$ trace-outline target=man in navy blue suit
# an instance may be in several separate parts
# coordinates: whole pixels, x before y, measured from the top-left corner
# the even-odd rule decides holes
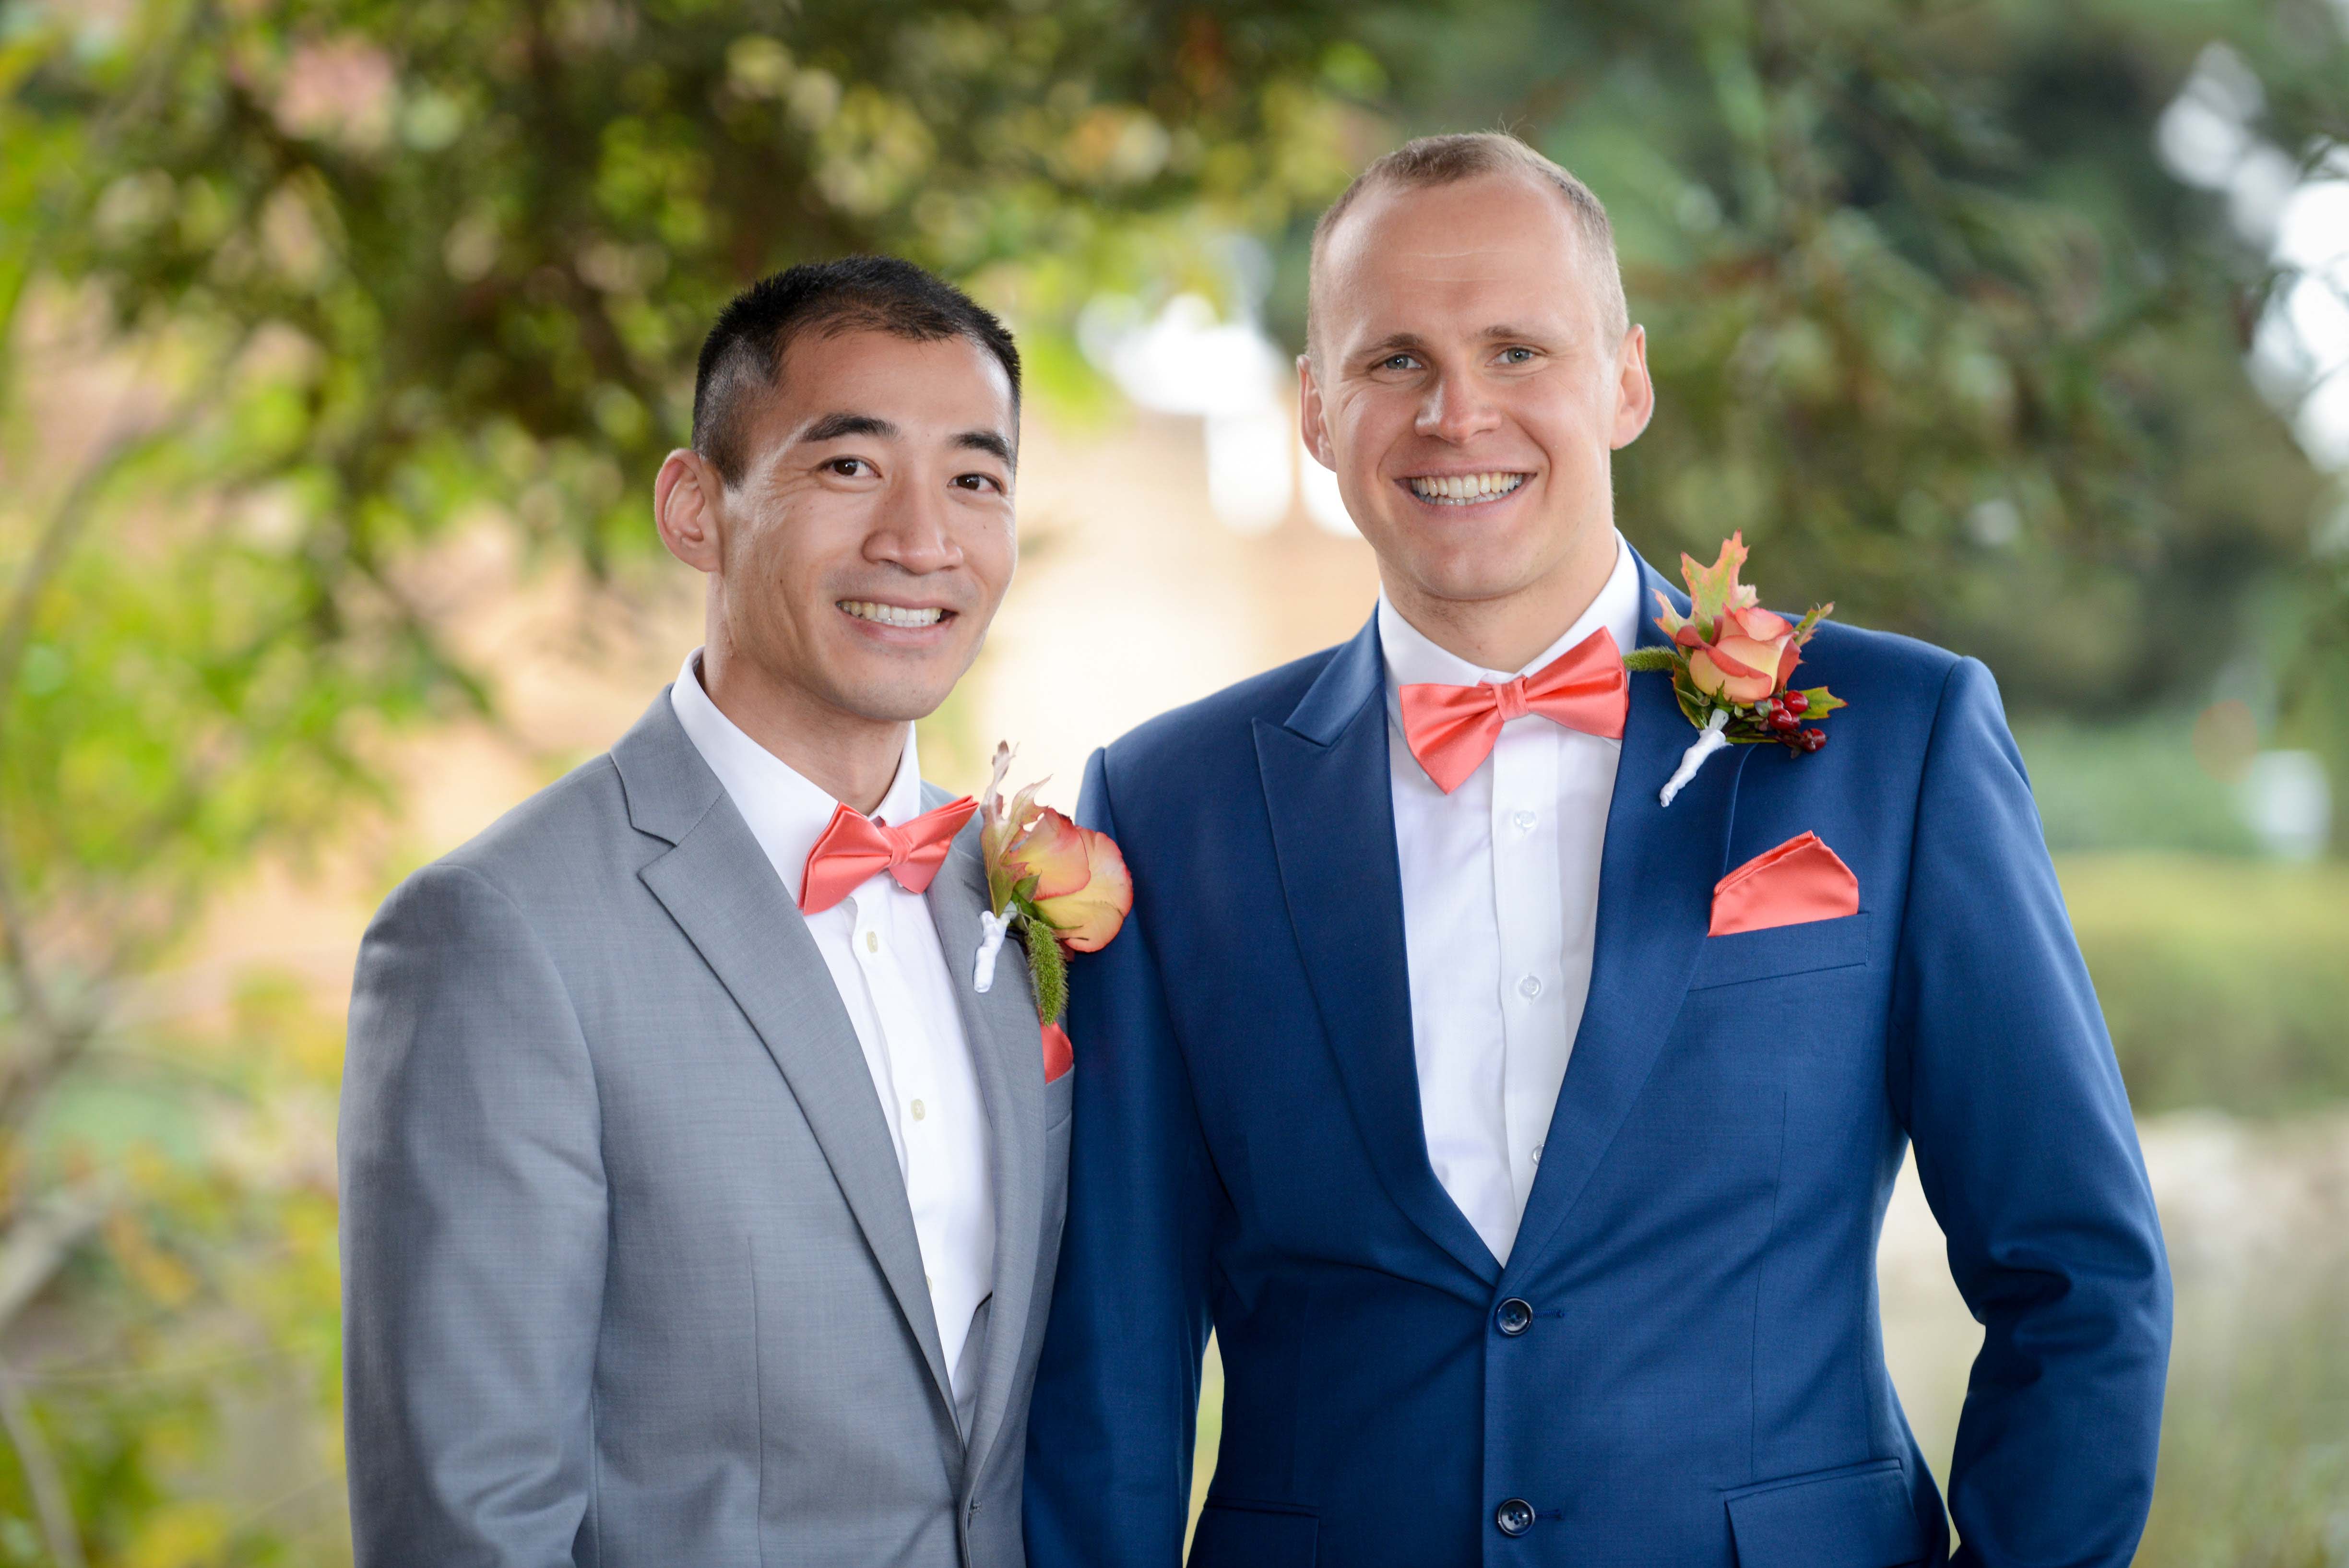
[[[1221,1450],[1190,1555],[1195,1568],[1496,1568],[1522,1564],[1877,1568],[1942,1561],[1991,1564],[2127,1564],[2152,1490],[2170,1314],[2166,1260],[2127,1101],[1992,679],[1982,665],[1907,639],[1825,625],[1803,651],[1803,678],[1847,699],[1824,749],[1741,744],[1710,760],[1667,807],[1658,793],[1695,735],[1662,671],[1625,674],[1618,650],[1661,644],[1655,596],[1691,608],[1616,533],[1609,467],[1652,410],[1642,331],[1629,323],[1604,210],[1572,176],[1506,137],[1419,141],[1366,170],[1316,232],[1303,430],[1381,562],[1381,603],[1355,639],[1146,724],[1092,759],[1081,815],[1122,844],[1137,895],[1124,936],[1074,973],[1075,1123],[1066,1236],[1030,1426],[1026,1543],[1034,1568],[1172,1567],[1182,1552],[1202,1353],[1212,1327],[1226,1370]],[[1961,1290],[1984,1327],[1943,1504],[1886,1376],[1873,1259],[1889,1189],[1910,1144]]]

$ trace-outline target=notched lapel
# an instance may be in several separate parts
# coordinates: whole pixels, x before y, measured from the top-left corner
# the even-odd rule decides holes
[[[1390,785],[1382,658],[1373,619],[1328,666],[1284,725],[1257,721],[1254,734],[1287,906],[1334,1061],[1370,1158],[1394,1203],[1482,1287],[1500,1277],[1499,1263],[1437,1180],[1428,1159],[1418,1091],[1401,886]]]
[[[1522,1275],[1554,1239],[1642,1088],[1682,1005],[1709,924],[1712,888],[1724,869],[1738,782],[1751,746],[1738,746],[1706,763],[1667,809],[1658,794],[1696,733],[1673,700],[1668,673],[1633,673],[1629,710],[1602,855],[1590,989],[1511,1260],[1510,1274]],[[1641,603],[1668,585],[1641,562]],[[1642,617],[1639,646],[1661,646],[1663,639],[1652,621]],[[1672,597],[1682,613],[1689,605],[1676,591]]]
[[[978,846],[981,822],[975,816],[958,835],[926,896],[964,1023],[987,1112],[997,1235],[992,1304],[973,1429],[967,1437],[966,1488],[981,1474],[1002,1428],[1032,1303],[1041,1247],[1046,1179],[1045,1097],[1040,1027],[1026,968],[1015,941],[1007,940],[988,993],[974,989],[974,959],[981,936],[979,917],[988,907],[988,891]]]
[[[863,1051],[814,940],[740,815],[722,797],[709,804],[667,852],[640,870],[640,878],[666,907],[744,1013],[781,1070],[922,1350],[951,1425],[954,1404],[902,1172]],[[676,744],[691,748],[681,729],[676,729]]]

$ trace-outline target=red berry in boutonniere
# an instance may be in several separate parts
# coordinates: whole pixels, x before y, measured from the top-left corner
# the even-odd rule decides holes
[[[1715,564],[1703,567],[1684,553],[1681,563],[1692,600],[1692,614],[1681,617],[1660,591],[1658,625],[1671,640],[1668,647],[1635,649],[1624,660],[1628,669],[1669,671],[1682,711],[1701,732],[1659,797],[1666,806],[1712,753],[1727,745],[1775,742],[1794,754],[1816,753],[1826,742],[1824,731],[1804,727],[1803,719],[1819,720],[1846,704],[1823,687],[1793,691],[1789,681],[1818,622],[1833,612],[1833,605],[1815,607],[1796,623],[1758,607],[1757,591],[1737,580],[1748,554],[1740,532],[1724,541]]]

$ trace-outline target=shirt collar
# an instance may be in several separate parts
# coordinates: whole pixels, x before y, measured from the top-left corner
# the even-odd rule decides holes
[[[709,697],[699,680],[702,649],[688,653],[670,692],[671,706],[683,730],[719,780],[774,868],[794,905],[800,898],[807,857],[840,805],[828,792],[802,775],[735,725]],[[900,825],[919,815],[923,807],[916,728],[908,722],[900,765],[874,818]]]
[[[1433,682],[1454,685],[1502,682],[1537,671],[1603,627],[1612,634],[1619,650],[1628,652],[1636,643],[1640,614],[1640,584],[1637,559],[1619,531],[1614,567],[1592,602],[1562,635],[1517,671],[1483,670],[1441,647],[1411,624],[1393,607],[1381,589],[1376,614],[1388,681],[1388,701],[1391,716],[1400,722],[1400,689],[1402,685]]]

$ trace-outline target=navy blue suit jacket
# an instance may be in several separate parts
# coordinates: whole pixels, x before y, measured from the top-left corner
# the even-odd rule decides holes
[[[1417,1096],[1376,621],[1351,641],[1160,718],[1092,757],[1080,814],[1123,846],[1136,895],[1123,934],[1073,971],[1074,1134],[1065,1246],[1032,1409],[1025,1531],[1033,1568],[1171,1568],[1182,1549],[1203,1344],[1213,1325],[1226,1376],[1220,1454],[1190,1559],[1198,1568],[1459,1568],[1526,1564],[1876,1568],[1949,1558],[1943,1506],[1890,1386],[1881,1349],[1873,1258],[1889,1194],[1909,1142],[1958,1284],[1985,1330],[1956,1446],[1949,1496],[1966,1564],[2127,1564],[2149,1507],[2170,1319],[2166,1260],[2127,1099],[1992,681],[1984,667],[1909,639],[1826,625],[1806,651],[1802,678],[1848,699],[1818,754],[1744,745],[1713,758],[1668,810],[1656,794],[1693,734],[1661,674],[1636,674],[1603,855],[1592,984],[1538,1172],[1508,1266],[1499,1266],[1432,1173]],[[1709,939],[1711,889],[1726,870],[1810,829],[1857,873],[1862,909],[1851,917]]]

